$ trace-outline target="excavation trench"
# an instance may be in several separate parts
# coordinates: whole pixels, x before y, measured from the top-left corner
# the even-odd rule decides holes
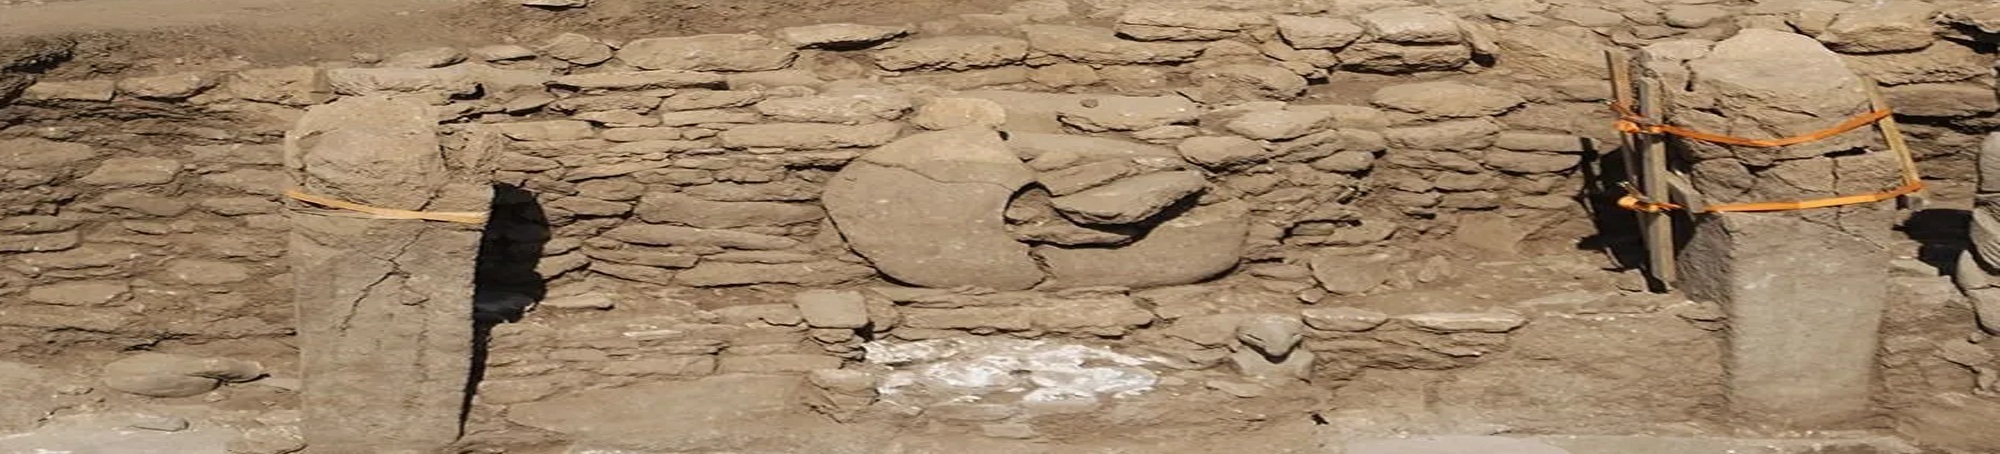
[[[1983,452],[1992,448],[1994,357],[1976,316],[1990,287],[1976,271],[1986,213],[1968,209],[1978,183],[1975,129],[2000,110],[1992,88],[1991,45],[1952,35],[1853,36],[1864,10],[1840,11],[1812,35],[1690,19],[1695,12],[1778,19],[1755,8],[1720,4],[1665,7],[1674,34],[1614,44],[1581,26],[1531,27],[1450,6],[1308,7],[1251,1],[1216,7],[1038,0],[909,26],[888,20],[690,36],[614,36],[632,23],[495,45],[354,50],[380,53],[307,65],[104,70],[89,41],[0,48],[0,371],[0,451],[171,445],[179,452],[356,452],[389,449],[460,452],[1069,452],[1145,449],[1151,452],[1741,452]],[[1647,288],[1632,213],[1614,208],[1623,171],[1598,50],[1623,46],[1673,92],[1677,123],[1758,137],[1823,127],[1865,102],[1854,74],[1879,80],[1897,108],[1922,119],[1905,125],[1932,190],[1927,211],[1898,210],[1891,202],[1824,212],[1689,216],[1672,293]],[[1678,145],[1673,167],[1714,197],[1793,198],[1877,189],[1897,176],[1866,129],[1834,154]],[[1519,13],[1574,24],[1605,5]],[[1663,31],[1606,19],[1620,33]],[[590,15],[593,7],[512,14]],[[1941,20],[1978,12],[1943,3]]]

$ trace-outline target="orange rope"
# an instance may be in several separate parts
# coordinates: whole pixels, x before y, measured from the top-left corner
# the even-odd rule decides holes
[[[1800,210],[1869,203],[1887,200],[1921,191],[1926,187],[1921,181],[1907,183],[1894,189],[1872,193],[1795,201],[1738,203],[1707,206],[1697,213],[1742,212],[1762,212]],[[1653,213],[1684,209],[1685,207],[1673,203],[1654,201],[1628,188],[1628,194],[1620,198],[1616,203],[1621,207],[1629,210]]]
[[[1707,133],[1673,125],[1653,122],[1637,113],[1628,105],[1618,102],[1609,103],[1620,117],[1614,125],[1618,131],[1633,134],[1670,135],[1718,144],[1768,148],[1788,146],[1821,140],[1857,129],[1890,117],[1893,113],[1887,109],[1874,110],[1849,119],[1832,127],[1796,136],[1774,139],[1754,139]],[[1906,176],[1904,185],[1888,190],[1872,193],[1795,201],[1742,203],[1711,205],[1704,208],[1700,213],[1737,212],[1761,212],[1799,210],[1879,202],[1922,191],[1926,187],[1921,180],[1912,176]],[[1686,208],[1676,204],[1652,200],[1626,185],[1627,194],[1616,201],[1619,206],[1628,210],[1655,213]]]
[[[1614,101],[1611,105],[1621,116],[1614,126],[1621,132],[1657,135],[1665,134],[1720,144],[1768,148],[1780,147],[1805,143],[1826,139],[1879,121],[1893,114],[1888,110],[1874,110],[1849,119],[1832,127],[1800,135],[1776,139],[1754,139],[1707,133],[1673,125],[1652,122],[1633,111],[1631,107]]]
[[[1801,201],[1741,203],[1717,205],[1708,207],[1703,212],[1759,212],[1800,210],[1869,203],[1893,199],[1923,190],[1926,186],[1920,181],[1907,183],[1894,189],[1874,193],[1805,200]]]
[[[1617,201],[1618,206],[1627,210],[1654,213],[1683,209],[1684,207],[1671,203],[1654,201],[1637,192],[1628,185],[1626,194]]]
[[[367,214],[379,219],[401,219],[424,220],[471,224],[483,224],[487,221],[488,213],[482,212],[425,212],[375,207],[306,193],[296,190],[288,190],[283,193],[290,198],[313,204]]]

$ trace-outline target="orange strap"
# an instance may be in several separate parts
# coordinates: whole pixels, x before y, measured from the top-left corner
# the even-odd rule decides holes
[[[1926,186],[1920,181],[1915,181],[1889,190],[1874,193],[1798,201],[1776,202],[1764,202],[1725,204],[1707,207],[1703,212],[1758,212],[1800,210],[1869,203],[1893,199],[1923,190]]]
[[[1926,187],[1921,181],[1914,181],[1889,190],[1872,193],[1795,201],[1738,203],[1706,206],[1700,213],[1736,212],[1762,212],[1800,210],[1869,203],[1887,200],[1921,191]],[[1652,213],[1684,209],[1681,205],[1651,200],[1628,188],[1628,194],[1620,198],[1617,202],[1620,207],[1630,210]]]
[[[306,193],[296,190],[287,190],[284,194],[289,198],[327,207],[342,209],[367,214],[379,219],[402,219],[425,220],[471,224],[485,224],[489,214],[485,212],[425,212],[374,207]]]
[[[1719,144],[1767,148],[1780,147],[1812,142],[1841,134],[1882,120],[1892,115],[1889,109],[1873,110],[1849,119],[1832,127],[1796,136],[1774,139],[1754,139],[1707,133],[1686,128],[1652,121],[1638,114],[1627,104],[1612,101],[1611,106],[1621,116],[1614,125],[1618,131],[1632,134],[1669,135]],[[1743,203],[1710,205],[1699,212],[1705,213],[1732,212],[1760,212],[1800,210],[1869,203],[1887,200],[1921,191],[1925,186],[1921,180],[1905,177],[1910,179],[1897,188],[1873,193],[1796,201]],[[1619,206],[1629,210],[1653,213],[1684,209],[1681,205],[1651,200],[1627,185],[1627,194],[1617,201]]]
[[[1617,202],[1618,206],[1627,210],[1654,213],[1683,209],[1680,205],[1664,202],[1653,201],[1628,186],[1626,195],[1620,198]]]
[[[1829,128],[1796,136],[1774,139],[1754,139],[1707,133],[1673,125],[1654,122],[1634,112],[1631,107],[1622,103],[1612,102],[1611,106],[1621,115],[1614,126],[1621,132],[1658,135],[1665,134],[1720,144],[1768,148],[1780,147],[1805,143],[1826,139],[1876,122],[1893,114],[1889,109],[1875,110],[1856,116]]]

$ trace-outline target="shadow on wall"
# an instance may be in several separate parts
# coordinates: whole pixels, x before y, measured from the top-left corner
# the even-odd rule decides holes
[[[551,231],[543,210],[533,194],[519,187],[496,184],[489,221],[485,228],[476,264],[474,318],[485,325],[518,321],[529,307],[546,293],[545,283],[537,271],[543,247],[551,238]]]
[[[528,308],[545,296],[547,286],[537,270],[544,246],[551,238],[551,231],[543,209],[533,194],[519,187],[496,184],[489,220],[484,230],[476,264],[473,312],[473,345],[470,376],[460,417],[470,410],[471,398],[483,378],[491,329],[496,325],[520,320]]]
[[[1621,271],[1636,268],[1645,263],[1646,253],[1636,214],[1617,205],[1617,199],[1626,193],[1620,185],[1627,180],[1627,165],[1620,150],[1614,149],[1609,152],[1600,151],[1595,141],[1582,138],[1583,160],[1578,167],[1582,171],[1581,185],[1576,200],[1592,218],[1596,234],[1580,239],[1577,244],[1578,249],[1607,252]]]
[[[1916,259],[1938,269],[1941,275],[1949,275],[1954,272],[1960,254],[1969,247],[1971,215],[1970,211],[1955,209],[1924,209],[1912,213],[1897,229],[1919,244]]]

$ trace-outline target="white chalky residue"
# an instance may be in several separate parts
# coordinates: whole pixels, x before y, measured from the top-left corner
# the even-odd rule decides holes
[[[870,342],[863,344],[866,361],[873,364],[896,365],[926,360],[940,359],[958,354],[958,342],[948,342],[956,339],[900,343],[890,343],[883,341]]]
[[[1019,382],[1012,375],[1012,371],[1021,369],[1022,364],[1013,358],[993,356],[982,356],[966,361],[936,363],[923,367],[918,379],[920,383],[933,388],[958,388],[977,393],[991,392],[1015,386]]]
[[[885,376],[877,391],[887,395],[901,394],[904,387],[921,386],[926,390],[972,396],[1001,391],[1026,392],[1022,400],[1042,402],[1077,399],[1094,400],[1099,396],[1128,397],[1150,391],[1159,376],[1141,366],[1158,361],[1116,353],[1104,348],[1036,340],[977,338],[953,338],[908,342],[877,341],[864,344],[866,362],[897,368]]]

